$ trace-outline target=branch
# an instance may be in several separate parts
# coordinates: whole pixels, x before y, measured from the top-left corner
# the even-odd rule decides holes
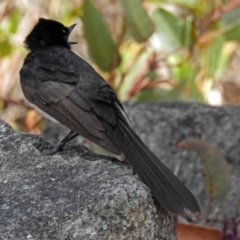
[[[11,104],[15,105],[20,106],[28,110],[32,110],[33,108],[31,106],[27,105],[22,101],[12,100],[14,99],[7,98],[0,96],[0,101],[1,99],[4,103]]]

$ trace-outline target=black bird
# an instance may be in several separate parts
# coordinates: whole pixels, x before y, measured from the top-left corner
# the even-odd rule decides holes
[[[119,154],[123,153],[136,171],[142,180],[151,190],[154,196],[162,207],[173,213],[177,213],[184,214],[184,209],[188,209],[195,213],[200,212],[200,209],[194,196],[174,174],[157,158],[134,132],[126,119],[123,107],[112,87],[84,60],[71,51],[71,45],[74,42],[68,42],[68,37],[75,25],[67,27],[56,21],[40,18],[38,22],[28,36],[26,37],[25,44],[29,52],[20,71],[20,80],[23,92],[28,101],[66,126],[72,131],[53,149],[49,153],[54,153],[66,143],[75,137],[81,135],[86,138],[115,154]]]

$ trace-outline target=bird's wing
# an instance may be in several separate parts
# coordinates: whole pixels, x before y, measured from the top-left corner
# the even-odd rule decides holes
[[[30,87],[28,85],[30,81],[25,81],[23,78],[26,78],[28,74],[23,70],[22,75],[22,80],[21,82],[23,86],[24,92],[30,102],[34,103],[37,107],[44,111],[57,120],[75,132],[92,141],[104,148],[116,154],[120,154],[120,151],[117,146],[113,143],[102,124],[100,120],[104,119],[113,125],[116,125],[116,117],[113,111],[107,109],[112,109],[104,105],[104,100],[102,103],[97,99],[88,99],[84,94],[84,88],[82,91],[78,76],[68,72],[55,69],[52,71],[48,71],[42,67],[38,67],[37,71],[34,72],[34,80],[36,83]],[[68,79],[72,77],[72,82]],[[104,110],[104,113],[100,112]]]

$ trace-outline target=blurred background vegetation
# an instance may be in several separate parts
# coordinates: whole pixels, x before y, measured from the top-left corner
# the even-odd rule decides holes
[[[23,43],[26,36],[37,22],[39,17],[50,18],[61,22],[67,26],[77,22],[77,24],[70,38],[78,43],[73,50],[94,66],[116,90],[121,100],[128,100],[132,99],[146,101],[179,100],[198,101],[216,105],[229,103],[234,104],[240,104],[240,56],[239,42],[240,38],[240,0],[109,0],[0,0],[0,117],[10,124],[17,130],[33,132],[41,132],[42,117],[32,109],[25,101],[20,88],[19,79],[19,71],[27,53]]]

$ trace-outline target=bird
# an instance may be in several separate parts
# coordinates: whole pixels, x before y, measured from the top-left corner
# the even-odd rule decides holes
[[[96,70],[87,62],[71,50],[71,46],[77,43],[68,41],[69,36],[76,24],[67,27],[55,20],[40,18],[29,34],[25,39],[25,46],[28,52],[20,72],[20,81],[22,90],[27,101],[42,112],[55,119],[70,129],[69,134],[58,144],[53,149],[48,150],[47,154],[53,154],[62,148],[67,142],[80,135],[114,154],[118,155],[123,154],[130,163],[135,171],[143,182],[149,187],[154,197],[161,206],[168,211],[174,214],[186,214],[185,210],[189,210],[194,213],[200,213],[200,208],[196,199],[190,191],[158,158],[147,146],[132,129],[129,122],[123,107],[114,90]]]

